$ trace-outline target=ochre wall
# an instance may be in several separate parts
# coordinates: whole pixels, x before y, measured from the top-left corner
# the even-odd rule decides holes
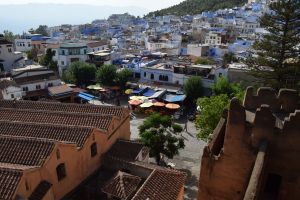
[[[78,149],[75,144],[69,144],[57,143],[51,154],[47,159],[42,167],[33,172],[26,170],[17,191],[17,194],[23,197],[28,198],[41,180],[46,180],[52,184],[52,192],[49,192],[46,199],[52,197],[55,199],[60,199],[72,190],[97,170],[101,165],[101,155],[107,151],[118,139],[130,139],[130,130],[129,117],[126,117],[122,120],[115,117],[108,132],[103,132],[95,128],[86,141],[82,149]],[[66,177],[58,182],[56,171],[56,168],[60,163],[65,163],[66,173]],[[97,155],[91,158],[91,146],[95,141],[97,144]],[[30,185],[30,189],[26,192],[25,183],[25,179]],[[56,153],[58,149],[61,157],[58,159]]]

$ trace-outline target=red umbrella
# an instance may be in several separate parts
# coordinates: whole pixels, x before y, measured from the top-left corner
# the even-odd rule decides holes
[[[132,105],[136,106],[141,104],[142,102],[142,101],[134,99],[135,100],[131,100],[127,102],[131,105]]]

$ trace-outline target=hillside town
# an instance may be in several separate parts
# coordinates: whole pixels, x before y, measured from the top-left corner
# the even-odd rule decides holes
[[[40,25],[20,34],[0,33],[0,199],[7,200],[85,200],[182,200],[186,199],[209,200],[294,200],[300,198],[300,165],[296,158],[300,151],[300,69],[300,40],[299,11],[300,2],[292,0],[290,4],[280,0],[249,0],[243,6],[207,11],[193,15],[134,16],[128,13],[111,15],[106,19],[96,19],[85,24],[63,24],[55,26]],[[284,31],[279,28],[285,22],[271,21],[271,16],[282,17],[281,13],[288,9],[292,10],[289,24]],[[276,44],[282,32],[285,43]],[[277,5],[286,7],[280,11]]]

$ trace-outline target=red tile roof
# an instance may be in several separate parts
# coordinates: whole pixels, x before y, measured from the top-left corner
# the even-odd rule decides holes
[[[22,176],[22,171],[18,170],[7,169],[5,168],[0,168],[0,199],[3,200],[12,200],[14,197],[15,192],[18,186]]]
[[[40,123],[45,124],[43,123],[63,125],[80,126],[97,128],[103,130],[107,130],[112,122],[114,116],[106,116],[94,114],[69,113],[61,112],[40,111],[32,110],[24,110],[8,108],[0,108],[0,120],[16,121],[25,122]]]
[[[77,145],[77,146],[81,148],[91,133],[92,133],[93,129],[89,127],[66,126],[64,125],[42,124],[27,123],[21,122],[0,121],[0,135],[5,136],[25,137],[30,138],[34,138],[54,140],[60,142],[73,143]]]
[[[53,149],[54,149],[55,143],[50,141],[32,139],[24,138],[6,137],[0,136],[0,162],[5,163],[17,164],[21,165],[34,166],[40,166],[44,163],[45,159],[49,156]]]
[[[54,111],[58,111],[72,113],[91,113],[105,115],[111,115],[115,116],[120,117],[124,114],[125,108],[113,106],[99,106],[88,104],[74,104],[50,102],[32,101],[14,101],[16,102],[9,100],[0,100],[0,107],[7,108],[13,108],[24,109],[37,110]]]
[[[102,41],[97,41],[91,42],[87,44],[88,47],[93,48],[106,45],[108,44],[108,41],[106,40],[100,40]]]
[[[150,176],[145,182],[132,199],[133,200],[148,200],[146,199],[153,200],[175,200],[177,199],[180,192],[180,191],[184,185],[186,178],[186,174],[178,171],[172,170],[154,170]]]
[[[103,192],[111,195],[118,198],[119,199],[128,199],[137,189],[141,181],[141,178],[124,172],[118,171],[115,177],[112,178],[102,189]]]
[[[126,140],[118,140],[110,149],[107,153],[106,156],[109,157],[116,158],[128,161],[135,161],[140,152],[141,152],[147,147],[144,147],[144,145],[138,142]]]
[[[65,93],[72,93],[73,91],[74,90],[70,87],[66,85],[59,85],[61,86],[57,86],[49,87],[48,90],[50,94],[51,95],[53,96]]]

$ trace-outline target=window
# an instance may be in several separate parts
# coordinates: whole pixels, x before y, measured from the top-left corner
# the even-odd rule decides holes
[[[12,49],[10,48],[8,48],[8,52],[12,52]]]
[[[95,143],[93,143],[90,148],[91,152],[91,157],[93,157],[97,155],[97,144]]]
[[[61,61],[61,65],[64,65],[64,61]]]
[[[60,158],[60,153],[59,149],[57,149],[56,154],[57,160],[61,159]]]
[[[36,85],[36,90],[40,90],[41,88],[41,86],[40,85]]]
[[[85,50],[84,48],[84,54],[88,53],[87,52],[86,48]]]
[[[23,91],[28,91],[28,87],[23,87]]]
[[[30,190],[29,186],[28,182],[29,181],[25,180],[25,188],[28,192],[29,188]]]
[[[264,196],[269,198],[263,198],[266,199],[277,199],[280,189],[282,178],[280,175],[271,173],[268,175],[264,190]]]
[[[144,77],[146,77],[146,72],[144,72]]]
[[[48,87],[52,87],[53,85],[53,83],[48,83]]]
[[[219,77],[222,77],[222,73],[219,73]]]
[[[66,164],[62,163],[58,165],[56,169],[56,170],[58,181],[60,181],[66,177],[66,174],[65,165]]]
[[[14,99],[15,98],[13,93],[12,95],[11,93],[11,98]]]
[[[65,55],[65,50],[62,50],[62,55]]]
[[[151,78],[153,81],[154,77],[154,74],[151,74]]]

